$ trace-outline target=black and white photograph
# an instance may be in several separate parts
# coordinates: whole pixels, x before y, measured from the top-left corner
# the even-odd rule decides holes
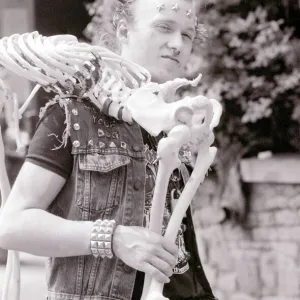
[[[291,0],[0,0],[0,300],[300,300],[300,1]]]

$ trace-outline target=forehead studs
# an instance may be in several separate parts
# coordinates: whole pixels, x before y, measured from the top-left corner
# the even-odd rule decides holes
[[[75,123],[73,126],[74,130],[76,131],[80,130],[80,126],[79,123]]]
[[[165,4],[161,4],[157,6],[157,10],[160,12],[165,9]]]
[[[189,19],[191,19],[191,18],[193,14],[191,9],[189,10],[188,10],[186,14]]]
[[[78,116],[78,114],[79,114],[77,109],[72,109],[72,113],[74,116]]]
[[[172,5],[172,6],[171,10],[177,13],[178,12],[180,11],[180,7],[178,2],[174,2]],[[157,5],[157,10],[160,12],[165,10],[167,9],[165,4],[164,3]],[[190,10],[186,10],[186,15],[190,20],[194,14],[195,15],[195,14],[192,9],[188,9]],[[197,16],[195,16],[195,27],[196,26],[198,22],[197,20]]]
[[[172,10],[176,12],[178,12],[180,10],[179,5],[178,3],[174,3],[172,7]]]

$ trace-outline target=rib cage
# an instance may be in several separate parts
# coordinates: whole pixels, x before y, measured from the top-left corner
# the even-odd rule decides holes
[[[75,36],[69,35],[60,35],[48,37],[43,36],[36,32],[30,33],[16,34],[0,39],[0,64],[8,70],[14,73],[36,83],[38,87],[42,87],[48,92],[53,91],[61,96],[75,95],[80,96],[87,95],[93,103],[101,109],[105,106],[105,102],[109,99],[110,105],[115,106],[110,109],[116,118],[121,117],[118,113],[127,97],[135,89],[150,81],[150,75],[147,70],[132,62],[126,61],[118,55],[103,47],[90,45],[86,43],[79,42]],[[25,108],[34,96],[30,95],[29,99],[25,102]],[[24,112],[24,107],[20,110]],[[37,87],[34,92],[38,91]]]

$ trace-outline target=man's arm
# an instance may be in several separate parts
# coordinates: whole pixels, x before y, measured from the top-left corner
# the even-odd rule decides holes
[[[86,221],[71,221],[53,215],[46,210],[66,182],[64,178],[50,171],[26,161],[21,170],[6,204],[0,216],[0,247],[29,253],[40,256],[61,257],[90,255],[90,235],[94,222]],[[176,265],[177,247],[174,243],[161,236],[141,227],[117,225],[113,238],[113,249],[116,255],[128,265],[151,276],[164,283],[169,282],[169,278],[172,274],[172,268]]]
[[[66,220],[45,211],[62,188],[66,181],[64,178],[50,171],[29,162],[25,162],[19,174],[0,217],[0,247],[14,250],[27,252],[35,255],[44,256],[62,257],[84,255],[91,254],[89,244],[93,223]]]

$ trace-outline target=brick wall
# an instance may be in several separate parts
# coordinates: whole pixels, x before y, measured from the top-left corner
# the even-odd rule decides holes
[[[201,212],[208,204],[215,189],[214,181],[207,179],[200,194],[198,208],[195,212],[195,219],[199,251],[208,277],[216,295],[221,300],[300,300],[300,157],[297,158],[292,167],[282,167],[282,161],[278,162],[278,158],[272,158],[268,162],[264,161],[264,166],[256,169],[251,168],[251,176],[242,169],[242,178],[247,178],[246,183],[249,194],[247,198],[248,214],[244,224],[237,224],[233,222],[226,222],[222,225],[218,224],[205,226],[201,222]],[[276,171],[281,173],[279,177],[284,177],[282,173],[289,172],[289,177],[293,171],[292,183],[282,182],[276,174],[268,172],[268,163],[273,170],[276,163],[280,163],[281,167]],[[260,179],[258,181],[255,175],[258,171]],[[249,160],[249,164],[254,163]]]

